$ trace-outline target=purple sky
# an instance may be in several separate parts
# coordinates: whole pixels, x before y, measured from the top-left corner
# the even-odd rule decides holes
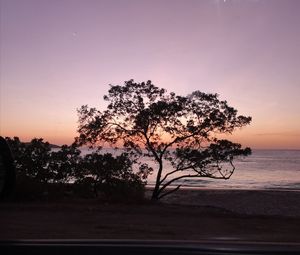
[[[138,81],[152,80],[156,85],[181,94],[188,94],[195,90],[218,93],[241,113],[253,117],[252,125],[234,134],[233,140],[255,148],[300,148],[300,1],[296,0],[180,0],[139,0],[135,1],[123,0],[116,1],[84,0],[1,0],[1,41],[0,69],[1,73],[0,134],[6,136],[18,136],[24,140],[34,137],[43,137],[53,143],[70,143],[76,134],[77,120],[76,109],[83,104],[102,108],[103,96],[109,88],[108,84],[120,84],[132,78]]]

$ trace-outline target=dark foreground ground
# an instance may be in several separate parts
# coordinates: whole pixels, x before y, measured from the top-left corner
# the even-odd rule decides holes
[[[201,240],[205,239],[290,242],[300,242],[300,192],[272,191],[245,191],[183,190],[158,203],[128,204],[104,204],[94,200],[75,200],[67,202],[50,202],[4,203],[0,204],[0,239],[96,239],[152,239],[185,240]]]

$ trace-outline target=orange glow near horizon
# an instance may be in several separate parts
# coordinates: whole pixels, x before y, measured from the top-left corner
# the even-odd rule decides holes
[[[300,144],[299,136],[296,132],[294,133],[276,133],[272,134],[272,133],[261,134],[257,133],[253,133],[253,130],[246,130],[250,127],[246,127],[241,130],[236,131],[232,135],[222,136],[222,138],[230,140],[234,142],[241,143],[243,147],[249,147],[253,149],[292,149],[299,150],[300,148],[299,144]],[[1,132],[2,136],[14,137],[15,136],[19,137],[22,141],[27,142],[34,138],[42,138],[52,144],[62,145],[65,144],[70,144],[74,141],[74,137],[78,136],[78,134],[75,130],[61,130],[54,133],[46,133],[33,131],[31,132],[16,132],[19,130],[11,130],[8,132]]]
[[[208,93],[218,93],[221,100],[227,100],[229,105],[237,109],[240,114],[253,117],[252,124],[237,131],[228,139],[252,148],[277,149],[300,149],[300,82],[299,77],[300,55],[300,14],[300,1],[287,0],[283,1],[207,1],[189,0],[142,1],[138,0],[122,1],[42,1],[22,1],[0,0],[0,136],[18,136],[22,140],[27,141],[35,137],[41,137],[53,144],[71,144],[76,136],[77,122],[76,108],[86,104],[101,110],[105,108],[103,97],[107,92],[110,84],[123,84],[125,80],[133,79],[138,82],[150,80],[157,86],[174,92],[179,95],[186,95],[196,90]]]

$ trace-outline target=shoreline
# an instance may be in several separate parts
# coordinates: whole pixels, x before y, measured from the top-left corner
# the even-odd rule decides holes
[[[284,188],[260,188],[262,189],[251,188],[245,189],[247,188],[240,189],[242,188],[214,188],[206,187],[188,186],[181,186],[179,190],[205,190],[212,191],[216,190],[231,191],[273,191],[277,192],[281,191],[286,192],[300,192],[300,189]],[[178,187],[177,186],[179,185],[170,185],[170,186],[165,189],[168,190]],[[154,188],[154,185],[146,185],[146,190],[149,189],[149,190]]]
[[[300,218],[300,191],[267,190],[243,190],[221,189],[181,189],[161,199],[162,203],[179,205],[183,206],[187,205],[205,207],[211,207],[223,209],[236,214],[243,215],[273,216],[292,217]],[[146,195],[149,197],[151,190],[147,190]]]

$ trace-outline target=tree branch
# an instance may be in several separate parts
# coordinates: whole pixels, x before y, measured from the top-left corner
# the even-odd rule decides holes
[[[157,153],[152,146],[148,137],[146,133],[142,133],[144,136],[146,140],[147,145],[154,156],[156,160],[156,161],[160,162],[161,160],[161,159],[157,154]]]
[[[166,150],[171,146],[177,142],[182,141],[195,135],[193,132],[192,134],[182,137],[177,137],[171,142],[165,146],[160,155],[160,158],[162,158]]]
[[[192,177],[202,177],[198,174],[193,174],[195,175],[188,174],[190,175],[183,175],[175,178],[171,180],[166,183],[159,189],[159,193],[160,193],[168,186],[172,183],[177,180],[179,180],[183,178]]]
[[[113,123],[109,122],[108,124],[107,122],[107,125],[116,126],[123,130],[124,131],[130,133],[128,132],[132,132],[135,130],[129,130],[125,128],[119,124],[117,123]]]
[[[174,174],[176,172],[178,172],[182,170],[180,169],[176,169],[168,173],[161,179],[160,184],[164,183],[162,182],[165,181],[168,176]]]
[[[167,195],[168,195],[178,190],[181,186],[182,185],[178,185],[175,189],[169,190],[171,191],[166,192],[158,197],[158,199],[160,199]]]
[[[222,173],[221,169],[218,169],[218,171],[223,178],[224,179],[226,180],[230,178],[234,172],[235,171],[235,167],[232,162],[232,160],[229,161],[229,162],[233,169],[231,170],[229,175],[227,175],[227,176]]]
[[[198,172],[196,173],[198,174],[189,174],[180,176],[173,179],[164,184],[159,190],[159,193],[161,193],[164,189],[175,181],[185,178],[197,178],[195,177],[203,178],[220,179],[226,180],[230,178],[233,173],[233,171],[232,171],[229,176],[223,176],[225,175],[219,176],[215,176],[207,173],[207,174],[202,173]]]

